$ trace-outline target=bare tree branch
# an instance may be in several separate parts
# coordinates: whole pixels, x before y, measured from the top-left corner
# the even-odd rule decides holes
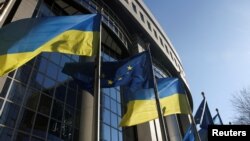
[[[234,93],[232,100],[231,98],[231,102],[234,108],[235,114],[233,123],[236,124],[249,125],[250,123],[250,89],[247,89],[245,88],[239,91],[239,93]]]

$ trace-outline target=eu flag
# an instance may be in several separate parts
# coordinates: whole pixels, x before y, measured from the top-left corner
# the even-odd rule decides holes
[[[197,110],[197,111],[194,117],[196,124],[200,124],[201,119],[203,111],[205,106],[204,105],[206,100],[204,99],[203,99]]]
[[[206,99],[203,99],[203,100],[199,107],[195,116],[196,123],[201,125],[199,126],[203,129],[207,129],[208,127],[208,125],[213,125],[213,121],[208,105]]]
[[[124,60],[112,62],[102,62],[101,69],[101,87],[103,88],[107,88],[119,86],[137,87],[146,88],[153,88],[153,78],[151,66],[151,62],[150,60],[148,51],[143,52]],[[64,66],[63,71],[65,73],[71,76],[85,88],[88,90],[93,89],[94,77],[94,63],[69,63]]]
[[[213,123],[216,125],[223,125],[223,123],[219,113],[217,113],[213,118]]]
[[[186,132],[184,136],[183,141],[195,141],[195,137],[194,133],[192,129],[192,126],[190,125]]]
[[[208,106],[206,102],[206,104],[205,109],[203,110],[205,110],[203,116],[202,120],[200,124],[200,127],[204,129],[207,129],[208,127],[208,125],[213,125],[213,120]]]

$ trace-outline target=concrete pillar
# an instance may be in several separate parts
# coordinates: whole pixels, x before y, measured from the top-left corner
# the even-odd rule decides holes
[[[12,21],[15,21],[20,19],[32,17],[33,14],[38,3],[38,0],[22,0],[14,16]]]
[[[176,115],[169,115],[171,116],[167,116],[165,117],[168,130],[168,134],[170,138],[170,141],[182,141],[181,131],[180,133],[180,131],[178,122],[177,117]]]
[[[0,77],[0,93],[1,93],[5,83],[7,77],[5,75],[4,77]]]
[[[82,91],[81,107],[80,112],[81,112],[80,117],[80,124],[79,137],[79,141],[91,141],[92,139],[93,120],[93,112],[94,108],[93,105],[94,99],[92,95],[86,91]]]
[[[156,141],[156,135],[152,136],[152,129],[154,129],[153,127],[151,130],[151,126],[155,126],[153,125],[150,126],[150,125],[151,124],[149,123],[153,124],[155,123],[150,123],[152,122],[154,121],[151,121],[151,122],[148,123],[149,122],[137,125],[137,129],[138,141]],[[154,130],[153,133],[154,133],[156,132]]]

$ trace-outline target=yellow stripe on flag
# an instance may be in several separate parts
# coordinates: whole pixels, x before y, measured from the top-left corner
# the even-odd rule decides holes
[[[35,50],[36,51],[11,54],[0,55],[0,65],[1,63],[0,72],[0,76],[1,76],[12,71],[26,63],[33,58],[42,52],[57,52],[71,54],[89,56],[91,56],[96,53],[96,50],[99,44],[99,36],[100,32],[83,31],[77,30],[69,30],[60,34],[47,42]]]
[[[123,117],[121,121],[120,126],[131,126],[142,123],[147,122],[154,119],[158,118],[157,108],[156,107],[156,103],[154,99],[150,99],[152,100],[139,100],[131,101],[127,104],[127,108],[128,108],[126,113]],[[186,99],[186,95],[182,94],[173,94],[173,95],[160,99],[161,108],[164,109],[165,109],[164,116],[175,114],[189,114],[189,110],[187,106],[188,104]]]

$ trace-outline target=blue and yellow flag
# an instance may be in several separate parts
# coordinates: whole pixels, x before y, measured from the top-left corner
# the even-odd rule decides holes
[[[95,14],[90,14],[88,15],[66,16],[49,17],[41,18],[33,18],[20,20],[9,24],[0,29],[0,76],[1,76],[19,67],[27,62],[42,52],[56,52],[72,54],[78,55],[91,56],[95,53],[97,48],[99,44],[100,28],[100,16]]]
[[[153,86],[153,81],[151,65],[149,58],[149,54],[146,50],[146,52],[140,53],[127,59],[119,61],[109,62],[102,62],[101,69],[101,87],[103,88],[107,88],[119,86],[126,86],[132,88],[152,88]],[[63,71],[64,73],[70,75],[77,82],[85,89],[91,91],[89,92],[93,91],[94,75],[94,63],[68,63],[64,66]]]
[[[124,97],[127,102],[127,111],[125,115],[123,117],[120,124],[122,126],[130,126],[150,121],[151,120],[158,118],[158,116],[153,88],[146,89],[136,88],[130,89],[132,88],[128,88],[129,92],[125,92],[125,96]],[[189,114],[189,107],[184,88],[180,80],[176,78],[172,78],[168,77],[170,78],[162,78],[157,81],[159,95],[161,107],[163,110],[163,115],[165,116],[173,114]]]

